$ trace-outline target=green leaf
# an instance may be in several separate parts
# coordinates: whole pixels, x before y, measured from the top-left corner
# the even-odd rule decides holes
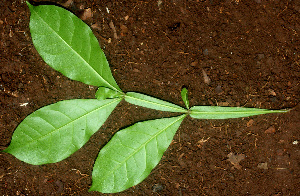
[[[34,46],[46,63],[59,72],[71,79],[79,81],[89,85],[100,86],[104,86],[120,92],[121,91],[113,77],[106,58],[96,38],[88,25],[87,25],[72,13],[60,7],[52,5],[48,5],[32,6],[27,2],[29,8],[31,12],[30,23],[30,30]]]
[[[101,126],[106,120],[112,111],[122,99],[120,98],[100,101],[95,99],[80,99],[61,101],[57,103],[46,106],[32,113],[23,120],[16,129],[12,137],[11,144],[4,151],[13,155],[20,160],[33,165],[39,165],[49,163],[54,163],[63,160],[82,147],[96,131],[98,131]]]
[[[186,116],[186,114],[177,117],[167,118],[140,122],[133,125],[116,133],[108,144],[102,148],[95,163],[93,170],[92,177],[93,182],[90,191],[99,191],[103,193],[113,193],[122,191],[141,182],[149,175],[151,171],[159,162],[163,154],[170,144],[175,134],[181,123]]]
[[[179,106],[172,103],[167,102],[150,96],[139,93],[133,92],[127,92],[125,96],[125,101],[129,102],[129,103],[144,107],[148,108],[162,111],[177,112],[185,113],[188,111],[183,108]]]
[[[185,88],[183,88],[181,92],[181,95],[183,100],[185,104],[187,109],[189,109],[189,105],[188,94],[188,90]]]
[[[95,95],[95,97],[99,100],[104,100],[110,98],[108,99],[114,98],[118,98],[123,96],[123,94],[119,92],[112,90],[108,88],[103,87],[99,87]]]
[[[246,117],[270,113],[281,113],[289,111],[287,110],[272,110],[262,109],[252,108],[234,107],[230,107],[210,106],[195,106],[190,109],[190,115],[192,118],[203,119],[224,119],[235,118]]]

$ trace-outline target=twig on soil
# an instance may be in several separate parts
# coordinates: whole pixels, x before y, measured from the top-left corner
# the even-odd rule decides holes
[[[109,25],[113,32],[114,38],[117,39],[118,39],[118,37],[116,29],[112,21],[110,21]]]

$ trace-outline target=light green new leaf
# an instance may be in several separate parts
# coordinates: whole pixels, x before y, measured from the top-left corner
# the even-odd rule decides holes
[[[246,117],[270,113],[279,113],[286,112],[289,110],[272,110],[262,109],[252,108],[234,107],[230,107],[210,106],[195,106],[190,109],[190,115],[192,118],[203,119],[224,119],[235,118]]]
[[[189,109],[189,105],[188,94],[188,90],[185,88],[183,88],[181,92],[181,95],[183,100],[185,104],[187,109]]]
[[[95,163],[93,170],[92,177],[93,182],[90,191],[99,191],[103,193],[113,193],[122,191],[139,183],[145,179],[149,175],[151,171],[159,162],[163,154],[170,144],[176,132],[186,115],[180,115],[182,116],[146,121],[137,123],[116,133],[108,144],[102,148]]]
[[[119,92],[112,90],[108,88],[103,87],[99,87],[95,95],[95,97],[99,100],[104,100],[110,98],[108,99],[114,98],[118,98],[123,96],[123,94]]]
[[[122,99],[120,98],[100,101],[95,99],[80,99],[61,101],[57,103],[46,106],[32,113],[23,120],[16,129],[12,137],[11,144],[4,151],[13,155],[20,160],[33,165],[39,165],[49,163],[54,163],[63,160],[82,147],[96,131],[98,131],[101,126],[106,120],[112,111]]]
[[[27,2],[31,12],[30,23],[30,30],[34,46],[46,63],[56,70],[60,72],[71,79],[79,81],[89,85],[100,86],[104,86],[120,92],[122,91],[118,86],[113,77],[106,58],[96,38],[90,28],[85,23],[72,13],[60,7],[52,5],[48,5],[32,6]]]
[[[133,92],[127,92],[125,96],[125,101],[129,102],[129,103],[144,107],[148,108],[162,111],[177,112],[185,113],[188,111],[183,108],[179,106],[172,103],[155,98],[150,96],[139,93]]]

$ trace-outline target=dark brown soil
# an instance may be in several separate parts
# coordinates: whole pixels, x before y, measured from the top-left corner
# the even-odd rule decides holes
[[[300,153],[299,149],[300,131],[299,85],[300,77],[300,1],[280,0],[267,1],[263,0],[229,0],[220,2],[213,0],[185,1],[181,0],[131,1],[98,1],[92,0],[84,1],[74,0],[74,2],[56,1],[70,10],[83,19],[93,30],[110,63],[114,77],[124,92],[131,91],[141,92],[153,96],[184,106],[179,93],[184,85],[189,88],[190,106],[199,105],[239,106],[272,109],[294,108],[288,113],[266,115],[248,118],[228,120],[196,120],[189,117],[184,120],[172,143],[159,164],[143,182],[117,195],[273,195],[298,195],[300,184]],[[0,1],[0,27],[1,31],[0,52],[0,151],[9,145],[13,133],[18,124],[28,115],[37,109],[60,100],[79,98],[93,98],[96,88],[68,79],[45,64],[33,46],[28,25],[30,13],[24,0],[10,1]],[[0,153],[0,195],[103,195],[97,192],[87,192],[92,183],[91,176],[93,165],[99,151],[110,139],[115,132],[127,126],[139,121],[170,116],[170,114],[135,106],[122,101],[106,122],[84,147],[65,160],[58,163],[39,166],[29,165],[6,153]],[[117,39],[112,29],[112,23],[116,29]],[[88,7],[93,12],[91,17],[88,13]]]

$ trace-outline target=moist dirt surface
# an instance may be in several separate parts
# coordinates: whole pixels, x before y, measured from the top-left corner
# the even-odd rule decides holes
[[[150,95],[183,106],[180,94],[181,88],[186,87],[189,91],[190,105],[238,106],[271,109],[292,109],[287,113],[265,115],[238,119],[218,120],[201,120],[188,117],[183,121],[172,142],[160,162],[143,182],[116,195],[239,195],[272,196],[285,195],[299,195],[300,179],[300,153],[299,149],[300,135],[299,87],[300,75],[300,0],[226,0],[222,1],[208,0],[189,1],[185,0],[125,1],[89,1],[70,0],[68,1],[50,1],[69,9],[91,27],[109,61],[115,79],[123,92],[134,91]],[[97,88],[67,78],[47,65],[35,50],[31,39],[29,27],[30,12],[24,0],[12,1],[0,1],[0,150],[4,150],[9,145],[14,131],[20,122],[28,115],[39,108],[62,100],[94,98],[94,94]],[[61,162],[37,166],[25,163],[6,153],[0,152],[0,195],[106,195],[98,192],[87,192],[92,183],[92,168],[99,151],[118,130],[140,121],[178,115],[139,107],[122,101],[112,113],[105,123],[80,150]]]

